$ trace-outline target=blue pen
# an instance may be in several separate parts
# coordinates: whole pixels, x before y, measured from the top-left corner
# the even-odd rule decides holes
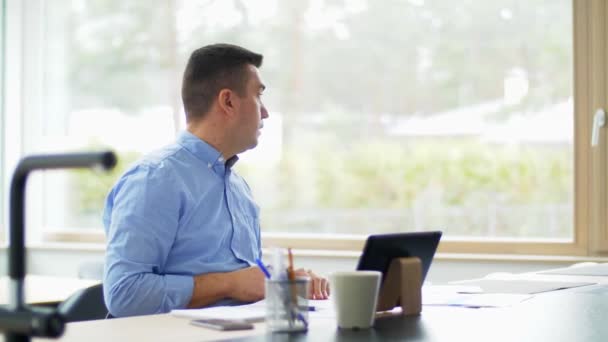
[[[298,313],[297,315],[298,319],[300,319],[303,323],[306,328],[308,328],[308,323],[307,321],[302,314],[303,313]]]
[[[256,263],[258,266],[262,271],[265,274],[266,278],[270,279],[271,278],[271,274],[270,273],[266,267],[262,262],[260,259],[256,259]]]
[[[301,305],[300,305],[299,304],[298,309],[302,311],[307,311],[312,312],[316,311],[316,307],[315,306]]]

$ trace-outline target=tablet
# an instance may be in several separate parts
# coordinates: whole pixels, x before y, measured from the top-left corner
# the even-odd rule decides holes
[[[388,270],[389,265],[393,258],[404,257],[417,257],[421,260],[422,274],[422,283],[427,274],[442,234],[442,231],[429,231],[427,232],[419,232],[387,234],[370,235],[366,242],[361,256],[358,263],[357,270],[373,270],[382,272],[383,281]]]

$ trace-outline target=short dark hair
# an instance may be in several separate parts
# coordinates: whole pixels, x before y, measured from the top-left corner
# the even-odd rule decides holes
[[[215,44],[202,47],[196,50],[191,54],[184,72],[181,93],[187,121],[203,117],[209,110],[215,98],[221,90],[227,88],[233,90],[242,96],[246,91],[247,78],[246,67],[249,64],[259,68],[262,64],[263,56],[238,46],[229,44]]]

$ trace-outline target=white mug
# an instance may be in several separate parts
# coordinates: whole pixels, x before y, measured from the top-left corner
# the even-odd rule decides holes
[[[363,329],[370,328],[374,322],[379,290],[382,273],[377,271],[351,271],[347,272],[336,272],[330,275],[330,287],[331,297],[334,303],[338,327],[345,329]]]

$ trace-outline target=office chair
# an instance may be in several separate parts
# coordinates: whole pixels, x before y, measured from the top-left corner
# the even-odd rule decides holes
[[[79,290],[64,301],[58,305],[58,312],[64,316],[66,322],[75,322],[106,318],[108,311],[104,303],[103,288],[103,284],[97,284],[84,289]]]

